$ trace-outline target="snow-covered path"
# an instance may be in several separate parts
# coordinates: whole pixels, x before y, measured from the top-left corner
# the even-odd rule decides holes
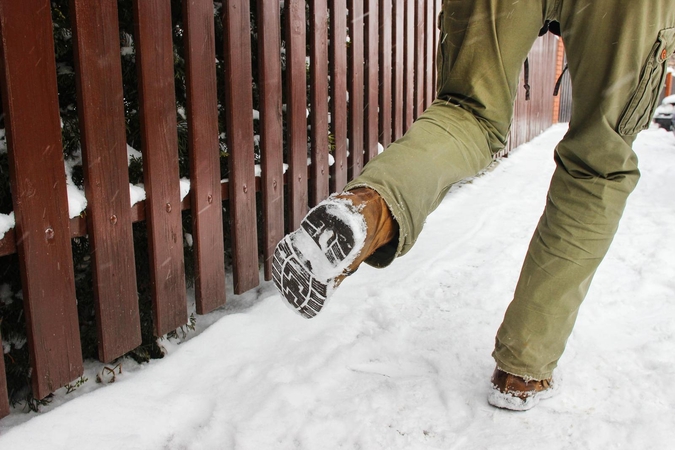
[[[88,382],[70,396],[59,390],[52,405],[39,415],[16,412],[0,422],[0,449],[243,449],[366,449],[671,449],[675,436],[675,240],[671,234],[675,220],[675,136],[654,128],[641,134],[636,145],[643,176],[629,204],[612,249],[597,274],[560,365],[563,382],[562,394],[523,414],[491,408],[485,401],[494,364],[490,355],[496,330],[512,294],[529,239],[542,210],[553,165],[552,150],[566,130],[561,124],[519,149],[488,172],[452,190],[429,220],[416,248],[384,271],[363,267],[342,285],[322,314],[310,321],[299,318],[284,306],[270,282],[243,296],[231,297],[226,309],[199,319],[197,335],[179,345],[164,341],[170,355],[140,367],[127,360],[116,382],[102,388],[93,382],[100,364],[88,363]]]

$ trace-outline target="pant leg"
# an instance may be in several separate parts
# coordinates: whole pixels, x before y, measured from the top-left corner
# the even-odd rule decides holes
[[[609,247],[615,233],[627,199],[639,179],[636,156],[631,147],[637,132],[648,126],[665,76],[666,60],[675,49],[675,9],[671,0],[638,1],[630,0],[561,0],[558,13],[568,58],[573,90],[573,106],[569,132],[557,147],[555,158],[557,166],[550,185],[545,210],[532,239],[514,296],[497,335],[494,356],[500,368],[513,374],[539,379],[550,377],[560,358],[594,274]]]
[[[399,239],[396,244],[379,250],[366,262],[381,267],[389,264],[394,257],[406,253],[414,244],[428,215],[435,209],[452,184],[476,174],[492,161],[492,154],[504,147],[511,122],[513,103],[523,63],[543,23],[546,12],[543,0],[523,0],[516,2],[505,2],[501,0],[444,0],[441,17],[441,35],[438,58],[438,88],[437,99],[411,127],[407,133],[366,165],[360,175],[346,186],[347,190],[365,186],[375,189],[386,201],[399,226]]]

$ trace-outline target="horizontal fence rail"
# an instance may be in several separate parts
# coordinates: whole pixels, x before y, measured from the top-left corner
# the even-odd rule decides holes
[[[234,294],[258,287],[261,277],[270,281],[272,252],[285,233],[298,227],[308,208],[344,187],[375,155],[403,133],[435,98],[435,49],[439,40],[436,22],[441,0],[288,0],[224,1],[216,25],[223,27],[223,41],[216,43],[212,0],[183,0],[181,33],[185,60],[185,112],[177,111],[170,0],[134,0],[134,40],[140,102],[141,148],[146,199],[130,206],[124,88],[122,81],[117,2],[73,0],[69,18],[73,31],[86,212],[69,219],[49,0],[0,0],[0,84],[7,137],[15,226],[0,239],[0,256],[19,255],[35,398],[43,398],[83,374],[70,238],[87,236],[90,242],[100,359],[108,363],[140,345],[139,284],[150,282],[155,337],[164,335],[188,323],[184,246],[193,245],[195,312],[205,314],[226,303],[225,253],[231,254]],[[509,149],[529,139],[551,125],[558,39],[549,36],[538,40],[530,55],[532,100],[526,103],[519,92]],[[147,222],[150,280],[136,279],[133,223]],[[180,192],[177,116],[187,117],[190,194],[181,199]],[[9,413],[3,362],[0,358],[0,417]],[[186,244],[181,212],[191,211],[191,244]],[[223,48],[222,74],[217,74],[217,48]],[[222,158],[227,158],[228,179],[221,179]],[[226,148],[218,140],[224,132]]]

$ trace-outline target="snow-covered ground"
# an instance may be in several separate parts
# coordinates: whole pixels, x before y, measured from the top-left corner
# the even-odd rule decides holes
[[[566,129],[560,124],[495,165],[491,171],[452,190],[429,220],[414,250],[383,271],[364,266],[344,283],[321,314],[308,322],[285,307],[270,282],[243,296],[231,296],[227,308],[198,319],[197,331],[181,344],[164,341],[169,356],[141,366],[125,360],[115,383],[103,386],[93,382],[102,365],[87,362],[87,382],[73,394],[58,391],[52,404],[39,414],[16,411],[0,422],[0,449],[252,449],[389,449],[673,449],[675,424],[675,240],[671,234],[675,220],[675,136],[654,128],[641,134],[636,144],[643,176],[629,203],[616,240],[596,277],[559,368],[564,378],[562,393],[524,414],[491,408],[485,401],[494,364],[490,356],[496,330],[512,294],[527,245],[542,209],[553,166],[553,148]]]

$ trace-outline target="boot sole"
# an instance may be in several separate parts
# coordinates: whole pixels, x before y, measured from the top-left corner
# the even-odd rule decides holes
[[[272,275],[275,285],[291,308],[305,318],[313,318],[320,312],[329,296],[335,278],[324,280],[318,277],[312,269],[312,263],[303,256],[303,252],[296,244],[295,237],[297,233],[304,233],[310,237],[330,265],[336,267],[346,259],[355,247],[354,233],[351,226],[328,212],[327,206],[317,206],[302,220],[300,229],[287,236],[278,244],[273,257]]]

